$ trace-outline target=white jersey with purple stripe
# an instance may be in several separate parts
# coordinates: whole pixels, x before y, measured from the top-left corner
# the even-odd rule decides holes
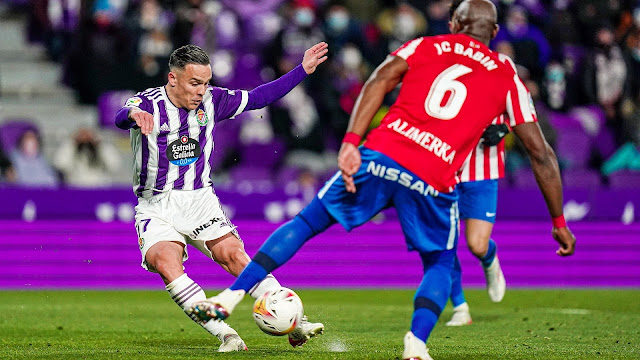
[[[200,105],[195,109],[190,111],[175,106],[169,99],[163,86],[142,91],[126,101],[124,107],[136,107],[153,115],[154,123],[152,132],[144,137],[139,128],[131,128],[131,144],[134,155],[133,190],[138,197],[147,198],[172,189],[191,190],[212,186],[210,176],[212,164],[212,155],[214,147],[213,134],[217,123],[223,120],[232,118],[244,111],[248,101],[247,90],[231,90],[210,86],[206,92]]]

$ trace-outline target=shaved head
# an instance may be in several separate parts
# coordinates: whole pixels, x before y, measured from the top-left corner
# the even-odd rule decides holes
[[[490,0],[465,0],[463,1],[453,1],[451,10],[452,14],[451,23],[451,29],[452,33],[463,33],[475,38],[488,45],[490,41],[497,33],[498,28],[497,23],[497,11],[495,6]]]

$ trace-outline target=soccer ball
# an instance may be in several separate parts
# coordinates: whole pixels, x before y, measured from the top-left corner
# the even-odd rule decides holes
[[[301,300],[293,290],[283,287],[274,290],[268,291],[257,299],[254,304],[253,311],[253,317],[258,327],[267,334],[274,336],[281,336],[292,332],[300,322],[304,312]]]

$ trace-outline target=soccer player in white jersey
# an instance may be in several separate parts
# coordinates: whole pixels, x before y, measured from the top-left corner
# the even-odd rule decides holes
[[[128,99],[116,116],[117,127],[130,130],[134,162],[133,189],[138,198],[135,221],[142,258],[142,267],[149,271],[159,273],[171,297],[183,310],[195,302],[206,299],[205,293],[184,271],[183,263],[188,257],[186,245],[190,244],[209,257],[234,276],[238,276],[250,261],[235,227],[226,216],[212,187],[210,176],[212,160],[214,129],[220,121],[233,118],[241,112],[264,107],[285,95],[327,59],[328,44],[321,42],[308,49],[304,54],[301,64],[280,78],[249,91],[224,89],[208,85],[212,76],[210,60],[206,52],[194,45],[187,45],[177,49],[170,55],[168,81],[165,86],[147,89]],[[246,346],[235,330],[220,320],[201,321],[189,316],[221,341],[220,352],[247,350]],[[288,336],[292,347],[302,345],[311,337],[323,331],[322,323],[309,323],[305,317],[299,326]],[[281,286],[273,276],[269,275],[249,291],[255,299],[269,290]]]

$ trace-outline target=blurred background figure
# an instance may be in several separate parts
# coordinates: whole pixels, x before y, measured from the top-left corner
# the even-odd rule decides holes
[[[259,167],[263,169],[260,179],[275,185],[281,175],[302,173],[316,177],[315,186],[320,186],[335,168],[335,153],[364,80],[387,55],[407,40],[421,36],[448,33],[449,0],[377,0],[364,2],[356,0],[98,0],[84,3],[77,0],[35,0],[15,13],[24,12],[27,18],[26,46],[42,46],[45,57],[23,66],[32,73],[8,80],[12,74],[3,73],[3,83],[14,84],[1,90],[8,107],[15,102],[10,96],[32,96],[33,104],[49,110],[52,102],[61,108],[50,111],[60,121],[36,120],[52,156],[55,144],[65,142],[71,135],[67,129],[91,128],[114,145],[123,158],[128,148],[120,135],[110,136],[104,121],[94,123],[95,102],[111,93],[135,93],[166,79],[165,66],[170,49],[191,43],[201,46],[212,58],[212,85],[238,89],[253,88],[289,71],[311,44],[327,40],[333,55],[317,76],[306,80],[286,97],[262,111],[240,114],[235,120],[219,127],[215,136],[236,141],[219,141],[213,163],[219,181],[233,180],[238,168]],[[519,73],[537,95],[534,101],[551,129],[557,132],[559,158],[575,158],[580,151],[580,166],[596,171],[619,149],[630,143],[638,147],[640,140],[640,1],[496,0],[501,28],[491,48],[512,57]],[[377,116],[381,118],[398,94],[394,90],[388,94]],[[518,146],[506,154],[509,164],[519,164]],[[27,111],[14,110],[5,117],[38,118]],[[615,166],[608,166],[605,175],[628,167],[626,159]],[[271,153],[269,161],[255,163],[254,153]],[[507,184],[513,182],[520,164],[509,168]],[[59,101],[61,89],[71,96],[71,100]],[[575,137],[583,144],[571,147]],[[608,185],[607,177],[602,177],[602,186]]]
[[[41,141],[40,136],[35,129],[28,129],[20,136],[15,149],[11,152],[10,159],[15,171],[15,182],[21,186],[34,187],[55,187],[59,182],[58,178],[56,173],[48,161],[41,153]]]
[[[12,164],[9,158],[5,152],[4,147],[2,143],[0,143],[0,183],[4,182],[7,183],[14,183],[16,180],[16,174]]]
[[[527,12],[525,8],[516,5],[509,8],[504,23],[500,25],[500,30],[491,44],[497,44],[503,41],[507,41],[512,44],[518,64],[523,66],[531,72],[533,78],[537,80],[541,77],[543,70],[550,58],[551,50],[549,43],[540,29],[533,24],[529,24]]]
[[[628,86],[628,73],[627,64],[620,47],[616,44],[612,27],[609,23],[602,23],[595,32],[594,45],[585,62],[583,77],[583,83],[588,102],[598,104],[604,109],[607,119],[607,124],[614,132],[619,143],[625,143],[628,139],[622,127],[622,119],[621,106],[625,97],[625,93]]]
[[[381,34],[376,47],[376,60],[372,63],[377,64],[382,62],[388,54],[394,51],[400,46],[406,42],[421,35],[426,35],[427,23],[422,13],[412,6],[406,3],[401,2],[396,6],[385,10],[376,18],[376,23],[380,30]]]
[[[101,140],[99,136],[92,129],[86,128],[80,128],[66,141],[59,147],[55,153],[53,163],[56,169],[62,174],[65,184],[74,187],[81,187],[85,188],[98,187],[103,187],[112,185],[113,174],[120,168],[121,159],[117,150],[112,145]]]

